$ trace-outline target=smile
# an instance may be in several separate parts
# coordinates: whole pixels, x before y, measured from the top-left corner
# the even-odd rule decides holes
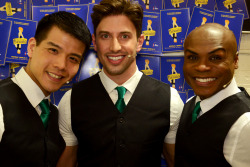
[[[114,57],[108,56],[108,59],[110,59],[114,61],[116,61],[121,59],[125,56],[120,56]]]
[[[195,78],[197,82],[198,81],[203,83],[210,82],[216,80],[216,78]]]
[[[47,73],[52,77],[57,79],[61,79],[62,77],[63,76],[59,76],[49,72]]]

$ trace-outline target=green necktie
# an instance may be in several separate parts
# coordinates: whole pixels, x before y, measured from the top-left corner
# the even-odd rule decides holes
[[[39,105],[42,111],[40,117],[43,123],[45,128],[47,127],[48,123],[49,116],[50,112],[49,107],[48,99],[45,99],[41,101]]]
[[[193,123],[197,120],[197,116],[198,116],[201,110],[200,106],[200,102],[201,101],[197,102],[193,111],[192,116],[192,123]]]
[[[126,92],[127,91],[125,87],[121,86],[122,87],[116,87],[116,89],[118,92],[118,99],[115,105],[120,112],[121,113],[122,113],[126,105],[124,101],[124,96]]]

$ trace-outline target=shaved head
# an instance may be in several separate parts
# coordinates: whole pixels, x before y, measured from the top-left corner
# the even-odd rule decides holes
[[[184,51],[186,47],[192,43],[192,41],[197,41],[201,39],[202,39],[207,43],[214,42],[214,40],[220,39],[222,43],[220,44],[222,44],[229,48],[229,52],[230,50],[232,54],[235,55],[237,51],[237,42],[234,33],[230,30],[220,24],[216,23],[208,23],[194,29],[190,34],[189,34],[185,40],[184,45]]]

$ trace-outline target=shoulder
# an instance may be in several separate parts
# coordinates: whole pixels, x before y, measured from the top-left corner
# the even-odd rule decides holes
[[[196,96],[196,95],[193,96],[187,99],[186,103],[188,103],[189,101],[189,103],[193,100],[195,100]]]
[[[232,138],[234,138],[238,140],[238,142],[242,143],[247,142],[248,146],[249,145],[249,141],[248,143],[250,136],[250,112],[247,112],[245,113],[239,117],[235,123],[234,123],[229,132],[228,136]],[[250,145],[249,148],[250,150]]]
[[[163,82],[157,79],[151,77],[144,74],[143,73],[141,80],[143,82],[146,84],[146,83],[149,84],[157,85],[168,88],[170,89],[170,88],[169,84]]]
[[[0,99],[1,103],[4,99],[4,101],[9,100],[11,102],[13,102],[12,96],[16,94],[17,94],[17,93],[20,89],[10,78],[6,78],[8,79],[5,79],[1,81],[0,82]]]
[[[73,84],[72,89],[84,88],[83,87],[83,86],[87,86],[90,85],[91,87],[91,85],[99,82],[100,80],[100,78],[98,74],[96,74],[92,76],[86,79],[85,79]]]
[[[242,117],[238,117],[240,118],[236,121],[240,124],[241,124],[242,128],[243,127],[249,128],[250,131],[250,111],[247,112],[242,115],[240,116]]]
[[[0,81],[0,88],[5,88],[6,86],[10,86],[8,85],[15,83],[10,79],[12,78],[7,78],[5,79]]]

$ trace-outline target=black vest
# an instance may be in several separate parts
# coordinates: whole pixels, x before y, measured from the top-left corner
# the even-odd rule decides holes
[[[170,124],[170,88],[168,85],[147,76],[143,75],[132,97],[122,113],[119,113],[102,84],[98,74],[97,75],[82,81],[73,87],[71,100],[72,118],[72,125],[73,131],[77,138],[79,143],[78,154],[78,162],[80,167],[156,167],[160,167],[161,163],[161,155],[165,136],[168,132]]]
[[[191,99],[184,107],[179,126],[177,133],[176,142],[176,149],[175,166],[178,167],[231,167],[224,157],[223,150],[224,141],[231,127],[240,116],[246,112],[250,112],[250,97],[244,89],[242,92],[238,93],[227,98],[222,101],[213,108],[204,114],[192,124],[191,121],[192,112],[194,108],[195,104],[195,98]]]
[[[58,111],[56,107],[52,104],[50,104],[50,115],[47,129],[45,129],[41,120],[35,109],[32,106],[21,89],[9,78],[0,82],[0,103],[2,107],[3,111],[5,131],[4,131],[0,145],[0,167],[42,167],[55,166],[59,158],[65,147],[65,143],[59,132],[58,121]]]

